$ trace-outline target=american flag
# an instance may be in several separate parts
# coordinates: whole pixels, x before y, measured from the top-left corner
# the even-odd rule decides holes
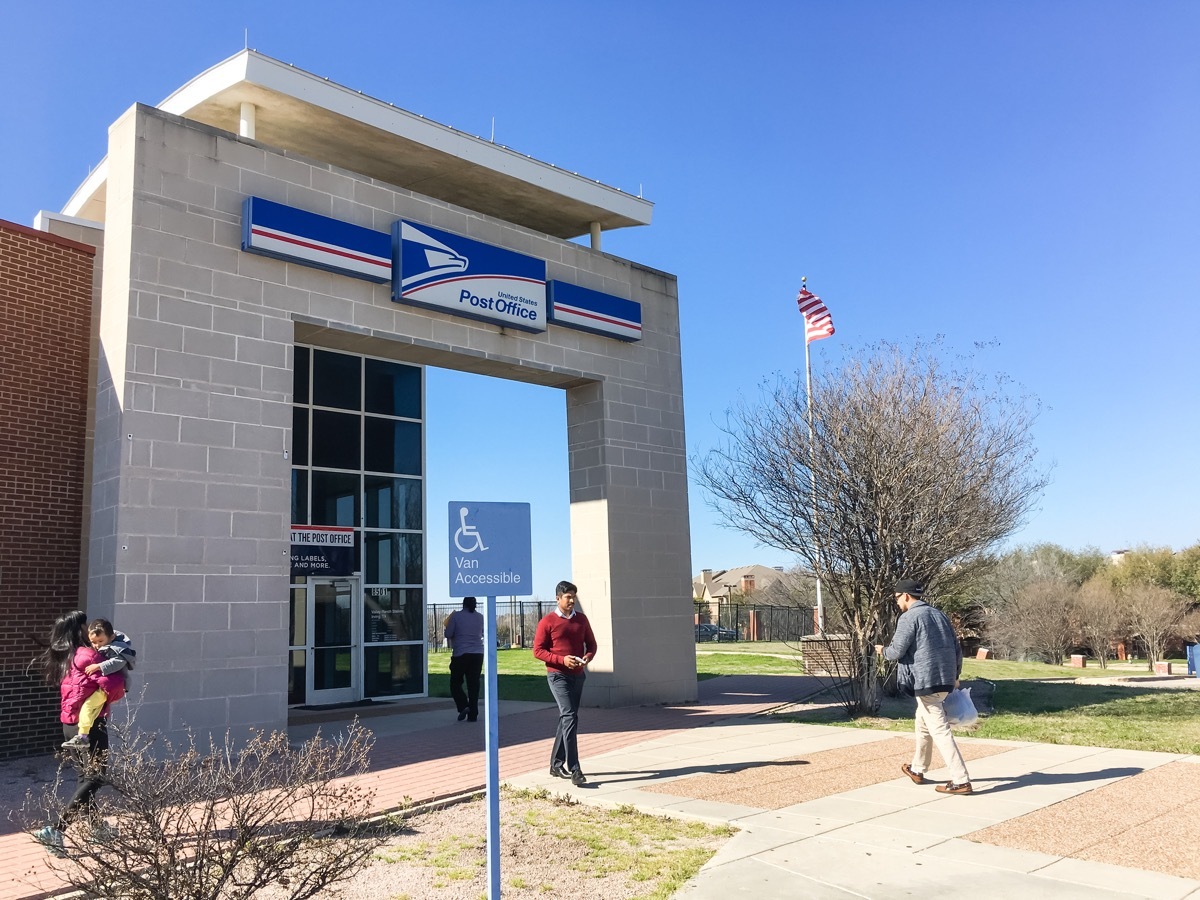
[[[835,331],[830,313],[820,298],[803,287],[797,297],[798,308],[805,321],[805,332],[806,344],[833,335]]]

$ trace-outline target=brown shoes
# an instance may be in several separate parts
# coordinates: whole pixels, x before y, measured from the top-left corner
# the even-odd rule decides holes
[[[945,794],[951,794],[968,795],[974,793],[970,781],[959,784],[950,783],[937,785],[936,791]]]
[[[902,764],[900,768],[903,774],[905,774],[914,784],[921,785],[927,783],[922,773],[914,772],[909,764]]]

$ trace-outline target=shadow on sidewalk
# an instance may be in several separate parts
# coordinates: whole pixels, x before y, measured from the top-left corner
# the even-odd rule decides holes
[[[1009,779],[993,778],[973,780],[976,794],[994,794],[1026,787],[1074,784],[1130,777],[1141,774],[1147,770],[1137,767],[1104,768],[1093,772],[1079,773],[1056,773],[1034,772]],[[981,782],[990,785],[981,788]]]

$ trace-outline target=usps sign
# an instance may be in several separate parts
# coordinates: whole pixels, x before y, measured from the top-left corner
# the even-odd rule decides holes
[[[393,302],[404,302],[531,332],[544,332],[547,328],[545,261],[417,223],[401,220],[393,225],[393,242],[397,263],[393,271]]]
[[[527,596],[532,594],[530,505],[526,503],[451,501],[448,505],[449,537],[449,593],[450,597],[511,595]]]

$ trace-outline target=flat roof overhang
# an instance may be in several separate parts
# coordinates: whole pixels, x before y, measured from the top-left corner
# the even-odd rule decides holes
[[[242,102],[255,105],[255,141],[304,155],[412,191],[564,239],[587,235],[595,222],[604,230],[651,223],[652,202],[395,107],[251,50],[244,50],[197,76],[157,106],[164,111],[238,134]],[[102,221],[107,166],[99,165],[62,210],[64,214]]]

